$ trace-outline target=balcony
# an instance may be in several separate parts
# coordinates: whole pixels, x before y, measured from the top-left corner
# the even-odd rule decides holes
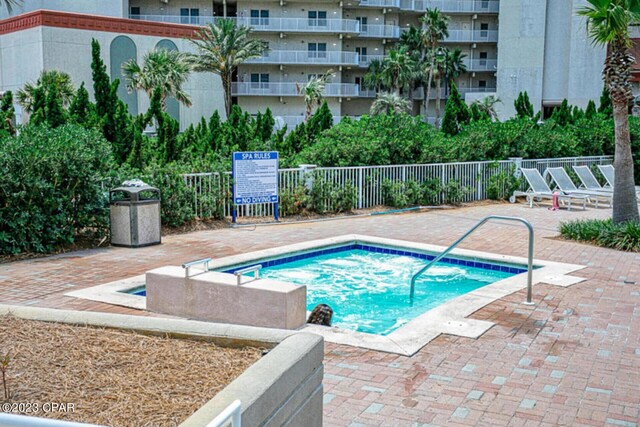
[[[272,50],[264,53],[262,57],[248,60],[244,63],[253,64],[283,64],[292,65],[301,64],[309,66],[314,65],[346,65],[357,66],[360,64],[357,52],[335,51],[326,51],[322,52],[314,51],[298,51],[276,50]]]
[[[363,24],[360,28],[359,37],[384,38],[400,38],[400,30],[399,26],[391,25]]]
[[[473,87],[469,88],[459,87],[458,89],[459,93],[463,96],[468,93],[493,93],[496,91],[496,87]],[[419,87],[413,91],[413,100],[424,100],[424,95],[423,88]],[[450,92],[444,88],[441,88],[440,95],[441,100],[447,99]],[[436,100],[436,91],[433,87],[429,95],[429,100]]]
[[[400,10],[412,11],[424,13],[427,8],[437,8],[445,13],[477,13],[498,14],[500,4],[499,0],[400,0]]]
[[[384,59],[384,55],[359,55],[359,67],[367,68],[371,62],[371,61],[376,60],[382,61]]]
[[[273,82],[265,83],[243,82],[232,82],[232,96],[281,96],[292,97],[301,96],[298,92],[297,86],[301,87],[306,83],[286,82]],[[327,97],[357,97],[359,93],[359,88],[357,84],[343,83],[327,83],[323,95]]]
[[[304,122],[304,115],[298,115],[296,116],[274,116],[275,124],[277,128],[282,129],[286,124],[289,132],[301,123]],[[334,125],[338,123],[345,117],[349,117],[356,120],[360,117],[358,116],[332,116]]]
[[[484,71],[495,72],[497,68],[497,59],[471,59],[465,58],[463,61],[466,67],[468,72],[480,72]]]
[[[498,40],[498,30],[471,30],[449,29],[449,36],[443,41],[448,43],[477,42],[483,42],[496,43]]]
[[[293,33],[297,32],[308,33],[352,33],[356,34],[360,32],[358,20],[344,19],[311,19],[302,17],[300,18],[266,18],[238,17],[234,19],[237,25],[252,27],[255,32],[284,32]]]
[[[360,0],[359,6],[362,7],[388,8],[400,8],[400,0]]]

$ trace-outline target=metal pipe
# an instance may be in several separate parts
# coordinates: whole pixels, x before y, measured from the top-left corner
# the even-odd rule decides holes
[[[206,427],[221,427],[227,425],[228,420],[231,420],[231,427],[241,427],[241,400],[235,400],[217,416],[206,425]]]
[[[205,258],[203,259],[197,260],[190,262],[182,264],[182,268],[185,269],[185,276],[186,278],[190,277],[190,269],[195,266],[197,265],[204,264],[204,268],[203,272],[206,272],[210,269],[208,268],[209,264],[212,260],[211,258]]]
[[[237,270],[233,273],[237,278],[237,284],[239,287],[242,283],[241,284],[242,275],[246,273],[254,272],[254,280],[256,280],[260,278],[259,272],[262,267],[262,264],[257,264],[259,265],[256,265]]]
[[[529,305],[533,305],[532,298],[532,278],[533,264],[534,242],[534,231],[532,225],[526,220],[522,218],[496,215],[492,215],[486,217],[469,230],[446,249],[432,260],[425,266],[412,276],[411,282],[410,295],[410,300],[413,301],[415,292],[415,283],[418,277],[435,264],[450,252],[467,237],[477,229],[489,221],[494,219],[501,220],[515,221],[523,223],[528,229],[529,233],[528,256],[527,294],[527,299],[525,304]]]

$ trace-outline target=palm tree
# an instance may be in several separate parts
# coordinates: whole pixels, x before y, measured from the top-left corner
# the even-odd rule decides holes
[[[63,106],[67,108],[75,94],[75,90],[70,75],[64,72],[56,70],[43,70],[35,83],[27,82],[24,87],[16,92],[16,99],[19,105],[21,105],[25,112],[29,113],[33,112],[33,104],[35,93],[38,89],[44,90],[46,95],[48,90],[55,85],[57,91]]]
[[[194,45],[198,53],[190,58],[194,70],[200,72],[213,72],[221,77],[224,93],[226,115],[229,117],[231,110],[231,90],[233,73],[239,65],[250,59],[260,57],[268,46],[265,41],[250,38],[251,28],[243,26],[237,26],[232,19],[220,19],[196,32],[196,39],[190,40]]]
[[[305,121],[307,121],[311,115],[315,107],[319,106],[323,98],[324,91],[328,80],[334,76],[333,70],[328,70],[325,74],[311,78],[307,83],[301,86],[299,83],[296,83],[296,89],[298,93],[304,96],[305,108]]]
[[[188,79],[191,68],[186,55],[176,50],[154,49],[144,54],[143,63],[141,67],[134,58],[121,65],[126,82],[126,86],[129,93],[138,90],[144,90],[150,98],[155,89],[159,87],[161,94],[161,102],[163,110],[166,111],[166,101],[168,97],[173,97],[178,101],[189,107],[192,103],[188,94],[181,88]]]
[[[603,73],[603,79],[611,97],[615,127],[615,149],[614,164],[616,171],[615,175],[612,218],[614,223],[620,223],[628,221],[640,221],[634,186],[634,167],[630,139],[628,113],[629,103],[633,98],[630,80],[630,69],[635,60],[629,53],[631,42],[628,29],[630,24],[640,21],[640,0],[587,0],[590,5],[579,9],[578,14],[586,18],[588,33],[593,43],[606,48],[606,56]]]
[[[495,109],[496,104],[503,102],[499,98],[492,95],[487,96],[482,99],[476,99],[473,103],[480,111],[488,115],[491,120],[494,121],[498,119],[497,113]]]
[[[412,115],[419,115],[420,111],[420,102],[414,102],[413,97],[414,91],[417,86],[423,82],[421,70],[425,57],[425,48],[421,30],[417,27],[411,26],[400,35],[400,40],[398,45],[406,48],[407,52],[412,58],[414,62],[414,68],[412,78],[409,83],[409,97],[412,107]]]
[[[382,89],[384,85],[383,78],[383,62],[378,59],[372,59],[369,63],[367,70],[363,78],[363,85],[367,88],[376,90],[377,93]]]
[[[397,49],[391,49],[388,55],[383,60],[382,79],[385,86],[392,89],[398,94],[399,94],[402,89],[405,88],[414,77],[415,62],[407,52],[406,47],[401,47]]]
[[[17,6],[22,3],[21,2],[20,0],[1,0],[0,3],[0,7],[4,6],[5,7],[6,7],[8,12],[11,13],[13,9],[14,6]]]
[[[441,13],[437,8],[431,9],[428,8],[424,16],[420,20],[423,25],[423,40],[427,53],[427,62],[429,63],[425,97],[425,117],[428,113],[428,103],[430,94],[430,90],[434,71],[438,45],[440,41],[449,36],[448,27],[449,17]]]
[[[441,104],[440,98],[442,90],[441,89],[441,80],[444,75],[446,81],[445,84],[445,93],[448,94],[449,85],[447,81],[453,81],[463,73],[467,71],[466,65],[464,63],[464,59],[467,55],[458,48],[456,48],[452,51],[446,48],[441,48],[441,50],[436,57],[434,76],[436,83],[436,118],[435,125],[437,129],[439,125],[440,110]]]
[[[410,101],[401,97],[400,95],[394,92],[380,92],[375,100],[372,104],[370,111],[370,115],[391,114],[397,114],[409,111],[411,106]]]

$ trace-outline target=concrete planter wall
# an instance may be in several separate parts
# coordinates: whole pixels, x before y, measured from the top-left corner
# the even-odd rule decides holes
[[[223,346],[243,346],[250,345],[270,348],[269,352],[180,425],[186,427],[205,426],[237,398],[242,402],[242,426],[291,426],[322,427],[323,337],[314,334],[236,325],[220,324],[178,319],[169,319],[90,312],[59,310],[44,308],[0,305],[0,316],[9,315],[25,319],[89,326],[129,330],[151,335],[168,335],[178,338],[190,338],[210,341]]]

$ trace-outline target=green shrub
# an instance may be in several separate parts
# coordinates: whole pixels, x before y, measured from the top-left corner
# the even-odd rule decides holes
[[[25,126],[18,137],[9,137],[0,141],[0,236],[0,254],[15,254],[21,252],[50,252],[60,245],[73,243],[78,233],[89,229],[101,234],[106,232],[108,221],[106,196],[100,184],[113,165],[110,145],[98,132],[73,125],[64,125],[54,129],[44,126]]]
[[[352,210],[355,206],[357,198],[357,192],[355,187],[349,181],[341,186],[326,180],[318,175],[315,176],[312,187],[306,200],[306,208],[319,214],[334,212],[338,213]]]
[[[150,167],[145,171],[142,179],[150,185],[159,188],[161,192],[161,220],[163,225],[175,227],[181,226],[196,219],[194,208],[195,189],[188,187],[182,175],[188,171],[176,164],[168,164],[170,165]]]
[[[507,171],[504,170],[491,176],[486,189],[487,197],[492,200],[507,200],[513,193],[516,190],[520,187],[522,180],[516,177],[514,173],[514,167],[510,167]],[[493,169],[497,168],[497,163],[488,166]]]
[[[567,239],[588,242],[601,246],[625,251],[640,252],[640,223],[636,222],[629,222],[621,224],[615,224],[609,219],[605,220],[591,219],[589,220],[578,220],[561,223],[560,228],[561,235]]]
[[[308,190],[304,185],[300,185],[290,190],[284,192],[280,191],[279,198],[279,209],[282,216],[298,215],[304,213],[305,209],[308,204]]]

